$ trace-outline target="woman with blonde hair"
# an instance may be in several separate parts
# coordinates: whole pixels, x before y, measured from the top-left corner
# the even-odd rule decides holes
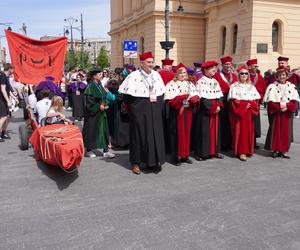
[[[58,96],[54,96],[51,100],[51,104],[46,116],[46,124],[65,124],[70,123],[70,120],[66,119],[66,118],[63,112],[63,101],[62,97]]]
[[[170,145],[170,149],[172,156],[172,164],[179,166],[183,162],[191,164],[193,162],[189,159],[190,149],[190,139],[192,119],[192,110],[200,100],[199,95],[193,83],[188,80],[188,76],[186,68],[181,62],[179,65],[174,68],[174,70],[176,73],[174,80],[170,81],[166,86],[166,90],[164,98],[169,106],[169,123]]]
[[[246,66],[242,66],[237,69],[238,75],[238,81],[232,84],[229,91],[228,95],[229,107],[229,116],[231,128],[232,146],[234,156],[238,157],[242,161],[247,161],[247,156],[251,156],[254,152],[254,117],[258,116],[259,110],[259,103],[260,95],[256,88],[251,82],[248,68]]]

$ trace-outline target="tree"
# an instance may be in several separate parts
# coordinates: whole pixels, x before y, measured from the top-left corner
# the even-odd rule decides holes
[[[96,62],[97,62],[97,66],[99,66],[101,68],[106,68],[110,66],[109,59],[107,52],[105,49],[105,47],[101,47],[99,54],[97,57]]]
[[[74,67],[80,68],[82,67],[81,52],[82,51],[74,51],[74,54],[75,60],[72,66],[72,60],[70,51],[68,50],[66,54],[65,61],[65,68],[67,69],[71,69],[69,68]],[[84,68],[89,69],[90,69],[92,65],[91,64],[89,58],[89,54],[86,50],[84,53]]]

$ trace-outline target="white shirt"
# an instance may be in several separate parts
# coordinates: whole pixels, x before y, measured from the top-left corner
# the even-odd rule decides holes
[[[33,111],[34,112],[36,112],[36,109],[37,99],[35,95],[36,94],[32,94],[28,96],[28,103],[30,107]]]
[[[48,111],[51,105],[51,100],[49,98],[45,98],[37,102],[36,106],[36,110],[38,114],[38,122],[40,123],[42,119],[46,117]]]
[[[101,81],[103,87],[105,87],[106,86],[108,81],[109,81],[109,78],[108,77],[104,77]]]

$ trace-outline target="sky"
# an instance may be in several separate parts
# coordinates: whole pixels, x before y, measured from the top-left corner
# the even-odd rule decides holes
[[[21,33],[22,24],[25,23],[27,27],[27,36],[37,39],[45,35],[52,36],[62,36],[64,27],[67,23],[63,20],[71,16],[80,20],[80,13],[83,13],[84,33],[84,38],[107,38],[110,27],[110,0],[0,0],[0,8],[1,12],[0,17],[0,23],[12,22],[11,28],[14,32]],[[73,30],[74,38],[80,38],[80,32],[76,30]],[[7,48],[6,40],[4,36],[1,40],[1,45]],[[0,25],[0,37],[4,35],[4,28],[6,27]],[[80,22],[74,24],[74,26],[80,26]]]

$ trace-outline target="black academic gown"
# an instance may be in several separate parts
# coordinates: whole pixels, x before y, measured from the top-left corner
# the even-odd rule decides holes
[[[195,115],[194,116],[195,121],[193,125],[194,126],[193,133],[194,139],[193,144],[194,142],[194,147],[195,155],[203,158],[207,158],[211,156],[210,147],[210,120],[209,111],[213,105],[213,104],[210,99],[202,98],[200,100],[200,106]],[[216,144],[216,153],[220,153],[220,126],[218,126],[218,141]],[[220,111],[218,115],[220,118]]]
[[[229,101],[227,100],[228,94],[229,93],[223,93],[223,95],[224,95],[222,99],[223,101],[223,108],[221,112],[220,113],[220,122],[221,140],[221,146],[222,150],[230,150],[232,142],[231,141],[231,129],[229,119]]]
[[[157,102],[153,103],[150,102],[149,98],[141,97],[135,97],[127,95],[124,95],[124,101],[128,104],[129,112],[130,146],[130,163],[135,164],[145,163],[148,167],[152,167],[161,166],[165,161],[165,145],[163,125],[164,105],[164,100],[163,96],[157,96]]]
[[[84,97],[84,90],[79,90],[79,95],[75,92],[72,93],[72,101],[73,99],[72,105],[73,103],[72,112],[72,116],[76,118],[79,117],[83,117],[84,115],[85,98]]]

